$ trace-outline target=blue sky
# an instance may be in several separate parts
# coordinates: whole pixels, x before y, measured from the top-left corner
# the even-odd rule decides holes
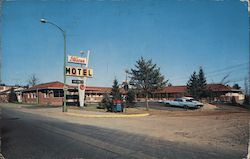
[[[30,75],[34,73],[38,76],[41,82],[63,81],[63,38],[61,32],[56,28],[48,24],[39,23],[41,18],[45,18],[57,24],[67,32],[67,53],[71,55],[80,55],[80,50],[91,50],[89,67],[94,69],[94,77],[88,80],[88,85],[97,86],[111,86],[115,76],[121,83],[125,78],[125,69],[133,68],[137,59],[142,56],[148,59],[152,59],[161,69],[161,73],[174,85],[185,85],[190,76],[194,70],[198,71],[200,65],[204,68],[208,83],[221,81],[224,76],[229,75],[230,85],[238,82],[242,87],[247,74],[249,47],[248,17],[247,4],[237,0],[219,1],[211,1],[207,0],[201,1],[153,0],[103,0],[33,1],[4,1],[2,5],[1,26],[1,48],[2,70],[2,81],[6,84],[26,84]],[[67,78],[67,83],[71,83],[71,78]]]

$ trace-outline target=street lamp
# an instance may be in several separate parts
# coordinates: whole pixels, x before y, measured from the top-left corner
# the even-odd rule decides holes
[[[66,83],[66,69],[65,71],[66,63],[66,30],[65,32],[62,28],[55,24],[45,19],[40,19],[40,22],[43,23],[47,23],[52,25],[59,29],[62,33],[63,34],[64,42],[64,65],[63,70],[64,74],[63,72],[64,84],[64,89],[63,87],[64,91],[64,95],[63,104],[64,102],[62,110],[63,112],[67,112],[66,99],[66,90],[67,92]]]

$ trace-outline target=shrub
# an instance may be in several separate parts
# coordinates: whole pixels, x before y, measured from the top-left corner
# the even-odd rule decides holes
[[[113,100],[110,98],[109,94],[105,93],[107,94],[104,94],[104,95],[101,102],[98,107],[102,108],[100,109],[105,109],[109,110],[110,108],[110,106],[111,108],[113,104]]]

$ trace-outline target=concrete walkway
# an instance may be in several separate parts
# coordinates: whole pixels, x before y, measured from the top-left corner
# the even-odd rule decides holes
[[[8,108],[11,104],[11,107],[21,109],[25,109],[26,112],[39,112],[45,114],[63,114],[63,115],[89,118],[121,118],[140,117],[144,117],[150,115],[149,113],[129,113],[131,114],[122,113],[116,112],[118,113],[112,112],[114,113],[110,112],[92,111],[78,108],[78,107],[73,108],[69,107],[67,112],[62,112],[62,107],[54,106],[46,106],[36,105],[18,104],[12,104],[8,103]],[[4,105],[4,104],[5,103],[1,104]],[[7,103],[6,104],[7,106]]]

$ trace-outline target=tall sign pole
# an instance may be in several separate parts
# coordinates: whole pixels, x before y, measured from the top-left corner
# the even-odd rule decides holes
[[[63,104],[64,102],[63,106],[62,112],[63,110],[63,112],[67,112],[67,107],[66,103],[67,101],[66,96],[67,92],[66,81],[66,70],[65,69],[67,61],[66,60],[66,33],[64,30],[63,34],[64,40],[64,66],[63,70],[64,76],[64,89],[63,87],[64,92],[63,90],[64,93]]]
[[[87,71],[82,71],[87,73],[87,75],[81,76],[80,74],[79,78],[78,86],[79,102],[81,108],[85,107],[84,106],[85,96],[86,85],[87,77],[90,78],[88,77],[92,76],[92,70],[88,69],[89,57],[90,52],[88,49],[87,53],[87,57],[85,61],[81,63],[81,68],[82,70],[86,70]],[[81,55],[82,60],[83,58],[83,56],[84,52],[82,51],[80,53]],[[76,69],[79,70],[79,69],[80,68]],[[75,76],[77,76],[76,74]]]
[[[84,106],[84,91],[82,91],[86,88],[84,87],[85,85],[84,81],[82,79],[82,77],[78,78],[81,80],[84,82],[83,83],[79,84],[78,83],[78,88],[79,102],[81,108],[85,107]],[[82,51],[80,52],[81,56],[82,58],[84,53],[83,51]],[[81,67],[84,68],[84,66],[85,65],[81,64]],[[88,58],[87,61],[88,63]],[[86,64],[87,66],[87,63]]]
[[[84,106],[83,91],[82,89],[84,89],[84,84],[86,83],[82,82],[84,83],[78,84],[78,89],[79,103],[81,108],[85,107]],[[81,57],[83,57],[84,51],[80,51]],[[84,66],[82,63],[81,65],[82,69]],[[79,77],[79,80],[82,80],[82,77]],[[82,86],[83,84],[83,88],[81,88]]]
[[[85,100],[85,96],[86,84],[87,78],[85,77],[83,77],[84,85],[85,87],[82,91],[82,104],[83,102],[82,106],[80,105],[82,108],[84,106]],[[88,50],[87,53],[87,57],[86,68],[88,68],[89,58],[90,50]]]

